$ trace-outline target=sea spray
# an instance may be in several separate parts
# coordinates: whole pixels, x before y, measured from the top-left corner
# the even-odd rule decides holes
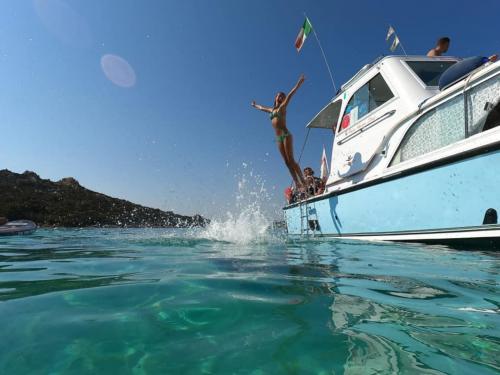
[[[252,170],[248,171],[248,164],[242,163],[244,171],[239,177],[237,184],[237,191],[235,195],[235,202],[233,212],[226,212],[222,219],[213,219],[209,225],[199,234],[205,238],[220,241],[225,241],[240,244],[247,244],[253,242],[268,242],[275,239],[270,229],[272,224],[272,220],[264,214],[264,207],[268,208],[271,204],[271,197],[265,186],[265,180],[259,175],[254,173]]]
[[[206,238],[214,240],[231,242],[241,244],[246,244],[252,242],[257,242],[266,240],[270,235],[268,229],[270,225],[270,221],[263,215],[258,206],[248,206],[236,215],[228,211],[226,218],[222,220],[213,220],[200,235]]]
[[[215,242],[226,242],[239,245],[254,244],[282,243],[284,239],[283,233],[277,233],[272,229],[273,220],[277,215],[272,211],[278,208],[266,186],[266,182],[260,175],[255,173],[248,164],[243,163],[241,168],[235,176],[235,193],[227,198],[227,207],[232,207],[221,212],[219,217],[212,218],[209,224],[205,228],[196,227],[164,231],[146,230],[130,235],[130,241],[155,246],[173,245],[178,246],[193,246]]]

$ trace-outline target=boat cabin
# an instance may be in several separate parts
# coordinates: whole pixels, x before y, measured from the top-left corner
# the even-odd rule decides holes
[[[308,128],[320,128],[333,130],[334,134],[330,173],[325,193],[343,189],[358,183],[362,183],[388,175],[438,157],[434,152],[467,139],[500,124],[500,62],[486,64],[440,89],[439,80],[443,73],[462,59],[451,57],[403,56],[387,56],[363,67],[356,75],[343,85],[335,97],[308,124]]]

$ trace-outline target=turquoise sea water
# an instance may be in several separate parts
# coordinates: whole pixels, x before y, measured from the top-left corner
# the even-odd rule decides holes
[[[500,367],[500,253],[458,251],[434,246],[328,241],[290,241],[277,234],[262,233],[246,236],[243,229],[234,228],[231,236],[219,236],[223,228],[209,230],[121,229],[41,230],[32,236],[0,238],[0,374],[498,374]]]

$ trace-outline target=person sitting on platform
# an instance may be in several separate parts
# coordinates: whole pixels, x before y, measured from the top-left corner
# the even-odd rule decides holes
[[[311,167],[306,167],[303,172],[304,172],[304,176],[306,183],[306,187],[307,193],[311,196],[317,195],[322,193],[324,190],[324,186],[323,181],[319,178],[314,176],[314,172]]]

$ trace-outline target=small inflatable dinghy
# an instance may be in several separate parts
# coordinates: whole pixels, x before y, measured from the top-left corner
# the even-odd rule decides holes
[[[476,56],[474,57],[467,58],[454,64],[444,71],[439,80],[438,86],[440,90],[466,77],[473,71],[490,60],[486,57]]]
[[[27,220],[19,220],[15,221],[10,221],[3,225],[0,225],[0,236],[26,234],[30,234],[36,231],[37,227],[35,223],[31,221]]]

